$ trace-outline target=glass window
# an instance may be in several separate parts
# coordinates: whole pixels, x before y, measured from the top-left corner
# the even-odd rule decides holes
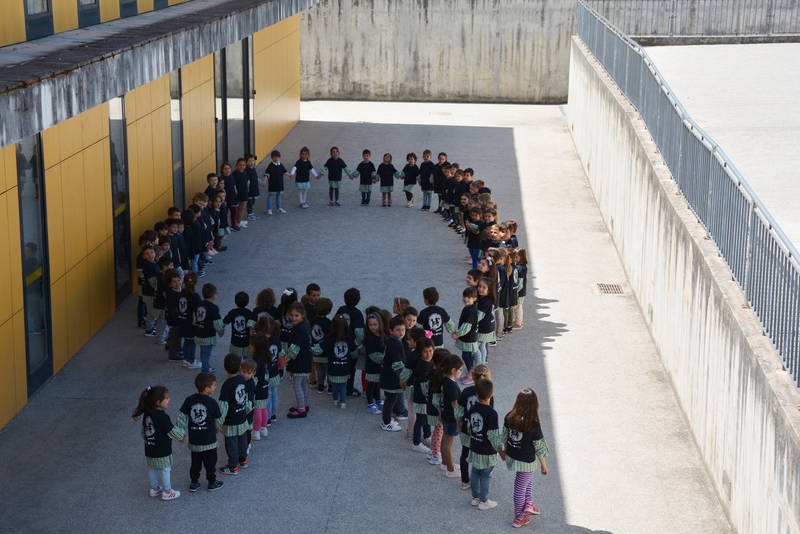
[[[245,53],[247,57],[248,77],[248,87],[247,92],[249,103],[247,108],[249,123],[249,136],[247,140],[246,152],[255,154],[256,150],[255,137],[255,115],[254,100],[255,94],[253,78],[254,74],[253,57],[252,38],[248,38],[244,40],[246,48]]]
[[[46,215],[44,199],[43,168],[41,153],[41,137],[37,134],[18,143],[16,157],[20,214],[23,286],[25,317],[28,390],[29,396],[35,392],[52,373],[52,362],[49,331],[50,315],[49,308],[48,251],[46,231]]]
[[[97,4],[97,0],[78,0],[79,7],[80,6],[88,6],[95,5]]]
[[[215,102],[216,144],[217,170],[223,162],[228,161],[226,137],[226,125],[224,112],[225,78],[225,57],[224,50],[214,52],[214,60],[215,74],[214,78]]]
[[[112,195],[114,244],[116,300],[118,306],[133,292],[131,256],[130,217],[128,202],[128,187],[126,130],[124,97],[118,97],[109,101],[111,182]]]
[[[252,78],[252,56],[247,38],[246,39],[215,53],[215,98],[217,153],[218,168],[223,161],[233,162],[247,153],[254,153],[254,96]]]
[[[173,161],[173,204],[180,207],[184,206],[186,201],[185,194],[183,152],[183,130],[181,101],[182,93],[180,78],[180,69],[170,73],[171,130],[171,138]]]
[[[33,15],[45,13],[49,13],[49,4],[48,0],[25,0],[26,15]]]
[[[244,108],[245,100],[245,85],[243,57],[243,42],[238,42],[225,48],[225,56],[226,74],[225,78],[226,88],[226,117],[228,156],[231,161],[244,156],[247,149],[245,145],[245,127],[249,126],[244,122],[245,116]]]

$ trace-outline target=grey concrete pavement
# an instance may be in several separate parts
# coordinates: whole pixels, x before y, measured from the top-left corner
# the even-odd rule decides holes
[[[762,201],[796,248],[800,246],[800,137],[800,71],[800,43],[778,44],[716,45],[649,47],[648,52],[688,112],[724,150]]]
[[[303,120],[278,147],[289,166],[305,144],[316,167],[325,162],[330,146],[337,145],[349,166],[356,166],[363,148],[371,148],[375,160],[388,151],[401,163],[407,151],[444,151],[490,185],[503,217],[520,221],[519,239],[532,260],[524,330],[515,331],[490,352],[498,413],[505,415],[521,387],[532,386],[539,394],[543,427],[551,449],[548,477],[534,477],[534,500],[542,513],[531,522],[538,532],[707,533],[730,531],[633,298],[600,295],[594,283],[625,283],[625,276],[572,146],[562,109],[556,106],[446,105],[304,102]],[[188,493],[188,450],[176,443],[172,484],[185,494],[171,503],[147,498],[147,476],[138,424],[129,419],[139,393],[147,384],[167,384],[173,400],[168,413],[174,418],[183,398],[191,393],[194,374],[166,361],[166,353],[135,327],[135,299],[131,299],[44,390],[0,433],[0,478],[10,482],[0,488],[0,529],[19,532],[142,531],[158,528],[179,532],[226,529],[295,532],[333,532],[508,531],[513,517],[513,475],[501,464],[495,469],[490,495],[500,506],[482,513],[469,506],[469,494],[412,450],[403,433],[384,433],[362,399],[349,402],[347,410],[333,409],[328,396],[311,393],[311,411],[307,420],[286,420],[285,411],[295,400],[289,383],[281,384],[279,418],[265,440],[253,444],[249,468],[216,493]],[[374,303],[389,308],[393,296],[403,295],[420,308],[422,288],[437,285],[445,308],[457,317],[466,270],[464,244],[436,215],[406,208],[398,191],[394,208],[360,207],[356,183],[345,181],[341,207],[329,207],[325,179],[312,183],[308,210],[299,210],[292,189],[285,196],[286,215],[265,216],[265,198],[255,205],[262,218],[225,241],[230,250],[217,256],[203,281],[218,285],[220,309],[231,309],[235,292],[292,286],[302,291],[309,282],[317,282],[338,307],[348,286],[361,288],[361,309]],[[218,369],[228,343],[227,335],[213,353]]]

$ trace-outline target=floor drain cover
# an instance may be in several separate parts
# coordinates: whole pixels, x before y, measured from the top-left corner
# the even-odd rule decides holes
[[[618,295],[624,295],[624,291],[621,285],[617,284],[608,284],[598,283],[597,286],[601,294]]]

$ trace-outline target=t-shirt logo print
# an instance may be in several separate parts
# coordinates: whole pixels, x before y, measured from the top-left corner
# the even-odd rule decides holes
[[[517,430],[510,429],[508,437],[511,442],[515,444],[519,444],[521,442],[523,435],[523,433]]]
[[[152,437],[155,433],[155,428],[151,419],[152,418],[146,417],[144,421],[144,423],[145,435],[148,437]]]
[[[236,317],[233,323],[234,327],[237,332],[242,333],[245,331],[246,327],[246,321],[244,317]]]
[[[235,392],[235,396],[236,402],[240,405],[244,405],[246,397],[245,384],[241,384],[237,386]]]
[[[467,399],[466,404],[466,412],[470,412],[469,411],[474,405],[478,403],[478,399],[476,395],[472,395]]]
[[[441,314],[435,313],[430,316],[428,321],[431,331],[436,332],[440,331],[442,328],[442,323],[443,325]]]
[[[207,411],[206,406],[200,403],[197,403],[192,406],[190,410],[190,415],[192,422],[198,425],[205,423],[207,415]]]
[[[188,300],[184,297],[183,297],[179,299],[178,308],[180,313],[182,313],[182,314],[186,312],[188,308]]]
[[[482,416],[478,413],[472,413],[470,417],[470,424],[473,432],[479,433],[482,431],[484,422]]]
[[[269,349],[272,359],[273,364],[276,364],[278,360],[279,351],[279,347],[276,345],[270,345]]]
[[[348,350],[347,342],[337,342],[334,346],[334,351],[337,358],[341,360],[346,358]]]
[[[282,321],[285,328],[291,328],[293,325],[287,314],[287,316],[284,316]]]
[[[317,324],[315,324],[311,330],[311,334],[313,339],[318,342],[323,340],[324,338],[324,333],[321,327]]]
[[[348,327],[350,326],[351,319],[349,315],[350,314],[344,313],[340,314],[344,317],[347,323]]]
[[[198,307],[196,311],[196,320],[198,323],[202,323],[206,318],[206,309],[203,307]]]

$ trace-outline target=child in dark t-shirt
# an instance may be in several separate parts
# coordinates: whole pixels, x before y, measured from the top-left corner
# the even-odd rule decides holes
[[[245,377],[239,374],[242,361],[241,357],[235,354],[227,354],[224,360],[224,366],[228,377],[221,389],[219,400],[220,409],[223,419],[222,432],[225,437],[225,445],[228,458],[227,465],[219,470],[222,474],[238,476],[239,468],[247,468],[247,439],[246,435],[249,425],[247,421],[248,404]]]
[[[250,345],[250,340],[254,327],[256,323],[254,314],[246,307],[249,303],[249,295],[245,292],[238,292],[235,296],[235,303],[237,307],[230,311],[222,320],[225,325],[232,324],[231,340],[229,352],[236,354],[243,358],[248,358],[251,356]]]
[[[205,467],[208,491],[214,491],[222,487],[224,483],[216,479],[217,445],[216,435],[220,430],[223,421],[222,416],[218,403],[211,397],[216,389],[216,378],[213,374],[200,372],[195,379],[196,393],[186,398],[181,408],[176,422],[176,426],[187,433],[189,440],[188,447],[191,452],[190,482],[190,492],[196,492],[200,487],[199,479],[202,467]]]

